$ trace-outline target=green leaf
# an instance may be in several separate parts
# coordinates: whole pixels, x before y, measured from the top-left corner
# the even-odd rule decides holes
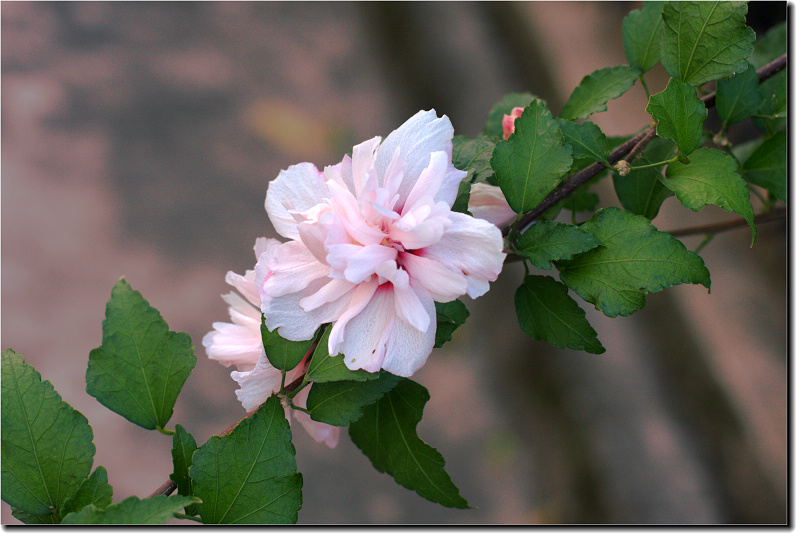
[[[594,161],[602,162],[607,164],[610,151],[609,145],[605,135],[598,126],[590,121],[586,121],[580,124],[558,118],[556,120],[565,138],[565,143],[569,145],[572,151],[572,158],[575,160],[588,157]]]
[[[661,62],[670,76],[695,87],[710,81],[725,78],[747,69],[747,59],[753,50],[755,34],[746,24],[747,3],[738,1],[678,2],[666,2],[663,10],[664,30],[661,48]]]
[[[700,141],[702,134],[702,125],[708,113],[706,107],[698,97],[694,87],[673,78],[669,81],[667,86],[663,92],[651,96],[646,110],[658,122],[657,134],[662,137],[674,141],[678,146],[682,154],[687,156],[694,151]]]
[[[660,59],[660,47],[663,31],[662,11],[665,1],[644,1],[641,9],[632,11],[623,21],[622,30],[623,42],[626,56],[630,65],[641,70],[642,72],[646,72],[658,63]]]
[[[762,82],[758,89],[763,98],[763,105],[759,110],[759,114],[770,117],[768,119],[762,118],[755,119],[756,127],[771,134],[776,131],[785,127],[786,123],[787,109],[787,74],[785,69],[772,77]]]
[[[280,524],[297,523],[297,511],[302,507],[302,475],[296,472],[295,449],[291,441],[291,432],[283,408],[276,395],[272,395],[252,416],[241,421],[232,432],[224,436],[213,436],[194,453],[189,474],[194,483],[195,494],[204,502],[198,508],[205,524]]]
[[[197,448],[196,443],[192,435],[187,432],[179,423],[175,428],[175,433],[173,436],[173,446],[171,451],[173,463],[173,472],[169,477],[177,486],[177,491],[179,495],[189,497],[194,496],[193,486],[189,474],[189,469],[192,463],[192,457]],[[186,507],[186,514],[193,516],[199,513],[197,505],[190,505]]]
[[[378,372],[371,373],[361,369],[357,370],[350,370],[344,363],[344,355],[340,354],[333,357],[329,355],[328,348],[328,341],[332,326],[328,326],[325,331],[310,361],[306,372],[305,379],[309,382],[318,383],[345,380],[351,380],[360,381],[378,378]]]
[[[738,164],[733,157],[719,150],[711,148],[701,148],[696,151],[687,165],[676,161],[667,167],[663,184],[675,193],[678,200],[686,207],[697,212],[707,205],[716,205],[728,211],[734,212],[744,217],[752,229],[752,240],[755,240],[756,231],[753,208],[749,201],[750,193],[745,182],[737,172]]]
[[[641,73],[639,69],[626,65],[610,67],[597,70],[583,78],[580,83],[573,91],[561,112],[560,117],[567,120],[573,120],[581,118],[586,118],[595,113],[605,111],[607,107],[607,102],[621,96],[632,87]]]
[[[84,416],[62,400],[49,381],[43,381],[39,373],[31,366],[25,363],[22,356],[9,349],[2,353],[1,435],[2,500],[14,508],[36,516],[58,515],[65,500],[74,495],[92,468],[95,449],[92,430]]]
[[[527,92],[517,92],[507,94],[497,103],[491,109],[485,126],[482,134],[489,137],[493,137],[499,139],[503,138],[502,120],[504,115],[510,115],[513,108],[518,107],[524,108],[530,105],[533,100],[537,99],[535,95]]]
[[[614,188],[620,202],[624,208],[634,213],[644,216],[650,220],[656,217],[664,200],[672,196],[672,192],[661,183],[663,166],[631,171],[627,176],[620,176],[617,172],[612,173]],[[668,159],[675,151],[675,144],[663,138],[655,138],[638,158],[633,161],[633,166],[640,166],[662,162]]]
[[[583,350],[597,355],[606,351],[597,338],[597,334],[586,319],[585,313],[569,295],[567,287],[550,276],[528,275],[515,294],[515,306],[520,326],[533,340],[544,340],[561,349],[568,347],[575,350]]]
[[[451,209],[454,212],[458,212],[466,214],[469,214],[469,203],[471,192],[471,184],[466,178],[460,182],[456,198]]]
[[[107,472],[104,467],[100,466],[95,469],[90,476],[83,480],[74,495],[66,500],[61,510],[61,517],[65,517],[68,513],[80,511],[85,507],[89,505],[93,505],[101,509],[104,509],[112,504],[113,488],[108,482]]]
[[[558,185],[562,177],[569,169],[572,160],[569,149],[564,146],[564,137],[543,101],[535,100],[516,121],[516,130],[508,139],[497,143],[491,161],[501,188],[512,209],[518,213],[528,212],[534,208]]]
[[[261,333],[262,340],[267,358],[272,366],[279,370],[289,371],[298,366],[313,343],[316,337],[306,341],[291,341],[280,336],[277,329],[273,331],[269,331],[264,322],[262,313]]]
[[[88,505],[79,512],[71,513],[64,518],[63,524],[111,524],[142,525],[163,524],[175,517],[179,510],[190,504],[197,502],[198,498],[189,498],[181,496],[159,496],[142,499],[133,496],[129,497],[119,503],[110,505],[107,509],[101,509],[94,505]]]
[[[493,178],[494,172],[491,167],[490,160],[496,144],[497,140],[484,135],[480,136],[474,140],[462,135],[458,135],[453,138],[453,165],[458,169],[468,172],[468,176],[464,179],[470,183],[474,183],[488,181]]]
[[[417,435],[416,427],[422,417],[424,406],[430,397],[426,388],[408,379],[401,379],[395,388],[387,393],[375,403],[364,409],[364,415],[349,427],[350,438],[368,458],[379,472],[391,475],[398,484],[415,491],[422,497],[446,507],[465,508],[469,507],[444,469],[445,461],[438,451],[421,440]]]
[[[670,234],[658,231],[646,218],[615,207],[608,207],[599,211],[580,227],[602,241],[603,246],[577,256],[561,265],[561,280],[582,298],[610,317],[627,316],[644,307],[646,293],[659,291],[665,288],[682,283],[698,283],[710,289],[710,275],[701,258],[692,252],[687,251],[684,245]]]
[[[749,58],[749,62],[759,69],[787,52],[787,25],[785,21],[772,27],[762,36],[757,36],[753,52]]]
[[[132,422],[146,429],[161,429],[166,425],[172,414],[175,402],[182,387],[197,362],[189,334],[172,332],[157,310],[149,305],[139,292],[133,289],[121,278],[112,289],[111,298],[106,307],[106,317],[103,323],[102,346],[91,351],[86,376],[87,392],[108,408]]]
[[[772,137],[766,138],[763,142],[750,156],[745,162],[743,168],[744,177],[747,181],[764,188],[781,201],[787,202],[787,138],[786,131],[782,130],[775,133]]]
[[[435,303],[437,318],[436,320],[437,324],[435,339],[434,348],[439,348],[452,339],[452,333],[468,319],[469,312],[465,305],[457,299],[447,303]]]
[[[580,253],[586,252],[598,246],[602,243],[593,235],[573,225],[546,221],[536,221],[522,234],[515,248],[516,253],[527,258],[539,269],[548,270],[552,268],[551,260],[567,260]]]
[[[382,370],[378,379],[363,381],[340,381],[317,384],[312,384],[308,396],[306,406],[313,420],[340,427],[347,426],[356,421],[363,415],[363,408],[373,403],[379,399],[387,392],[396,386],[401,378]]]
[[[724,126],[730,125],[744,120],[757,113],[763,104],[763,98],[759,91],[758,75],[755,68],[752,67],[727,79],[719,80],[716,87],[716,106],[718,114]]]

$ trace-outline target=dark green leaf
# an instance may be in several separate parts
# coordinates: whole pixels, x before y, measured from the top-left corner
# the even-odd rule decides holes
[[[27,525],[50,524],[60,524],[61,520],[60,516],[56,514],[51,514],[42,516],[30,514],[30,513],[12,508],[11,513],[15,518]]]
[[[510,115],[513,108],[518,107],[526,108],[536,97],[532,94],[525,91],[520,93],[511,93],[507,94],[497,103],[492,107],[482,134],[491,137],[502,139],[503,135],[502,120],[504,115]]]
[[[548,270],[552,268],[551,260],[567,260],[580,253],[585,252],[600,245],[600,241],[593,235],[573,225],[562,223],[542,221],[533,223],[522,235],[516,245],[515,250],[519,255],[526,257],[539,269]]]
[[[719,80],[716,87],[716,108],[723,125],[730,125],[744,120],[757,113],[763,104],[763,98],[759,91],[758,75],[755,68],[752,67],[727,79]]]
[[[371,373],[361,369],[357,370],[350,370],[344,363],[344,356],[341,354],[331,357],[328,351],[328,340],[332,327],[328,325],[309,363],[305,377],[307,381],[318,383],[345,380],[351,380],[360,381],[378,378],[378,373]]]
[[[661,61],[669,75],[692,86],[699,86],[709,81],[727,77],[747,69],[747,59],[753,50],[755,34],[746,24],[747,3],[738,1],[678,2],[666,2],[663,10],[664,30],[661,49]]]
[[[172,332],[157,310],[149,305],[139,292],[133,289],[121,278],[112,290],[111,300],[107,303],[103,331],[102,346],[91,351],[86,376],[87,392],[108,408],[136,424],[147,429],[163,428],[171,417],[175,402],[183,385],[194,367],[196,359],[190,337],[184,333]]]
[[[671,191],[661,184],[663,166],[631,171],[627,176],[620,176],[617,172],[612,173],[614,187],[619,200],[624,208],[651,220],[656,217],[663,201],[672,195]],[[632,164],[636,166],[640,166],[662,162],[674,155],[675,149],[675,143],[662,138],[655,138],[647,147],[639,158],[635,159]]]
[[[132,496],[119,503],[110,505],[105,509],[100,509],[94,505],[89,505],[78,512],[71,513],[64,518],[63,524],[111,524],[142,525],[163,524],[172,519],[184,507],[198,501],[197,498],[189,498],[181,496],[159,496],[142,499]]]
[[[194,496],[193,486],[189,474],[189,469],[192,463],[192,457],[197,448],[194,438],[178,423],[175,428],[175,433],[173,436],[173,446],[171,451],[173,463],[173,472],[169,477],[177,486],[177,491],[179,495],[189,497]],[[190,505],[186,507],[186,514],[194,516],[199,513],[197,505]]]
[[[296,472],[295,449],[291,441],[291,432],[283,408],[276,395],[272,395],[252,416],[241,421],[232,432],[224,436],[213,436],[195,452],[189,474],[193,481],[195,493],[203,502],[198,509],[205,524],[242,524],[297,523],[297,511],[302,507],[302,475]]]
[[[787,76],[785,69],[772,77],[762,82],[759,88],[759,92],[763,98],[763,102],[762,106],[759,110],[759,114],[769,118],[760,118],[755,120],[756,125],[762,130],[770,134],[785,127],[786,123],[787,107]]]
[[[625,17],[622,27],[623,42],[626,56],[630,65],[641,70],[642,72],[646,72],[658,63],[660,59],[660,45],[663,32],[662,12],[665,1],[644,1],[640,10],[635,10]]]
[[[262,340],[267,358],[272,366],[279,370],[289,371],[295,368],[302,360],[314,341],[315,338],[305,341],[291,341],[280,336],[277,329],[273,331],[269,331],[264,322],[262,314],[261,332],[262,336]]]
[[[516,130],[507,140],[498,142],[495,148],[491,162],[501,188],[512,209],[518,213],[528,212],[541,202],[559,183],[562,177],[569,169],[572,160],[569,149],[564,146],[564,137],[544,103],[536,99],[516,121]]]
[[[378,472],[390,474],[400,485],[415,491],[422,497],[447,507],[468,508],[468,503],[461,496],[444,469],[445,461],[438,451],[421,440],[416,433],[416,427],[422,416],[424,406],[430,397],[428,391],[422,386],[408,379],[401,379],[395,388],[387,393],[379,400],[365,409],[362,418],[350,425],[349,432],[352,440],[370,460]]]
[[[657,134],[662,137],[676,142],[682,154],[687,156],[694,151],[700,141],[703,132],[702,126],[708,112],[704,104],[698,97],[694,87],[672,78],[663,92],[651,96],[646,110],[658,122]]]
[[[99,465],[91,475],[82,482],[74,495],[66,500],[61,510],[61,514],[62,518],[71,512],[77,512],[89,505],[94,505],[100,509],[104,509],[112,503],[113,488],[108,482],[108,478],[107,473],[104,467]]]
[[[494,173],[490,164],[490,160],[497,140],[484,135],[480,136],[474,140],[461,135],[458,135],[453,138],[453,165],[458,169],[469,172],[465,180],[472,183],[488,181],[493,177]]]
[[[597,338],[597,334],[585,318],[585,313],[568,294],[567,287],[548,276],[528,275],[515,294],[515,305],[520,327],[534,340],[544,340],[559,348],[568,347],[575,350],[583,350],[597,355],[606,351]]]
[[[556,120],[565,138],[565,143],[569,145],[572,151],[572,156],[574,160],[587,157],[594,161],[608,163],[608,159],[610,151],[606,137],[599,127],[590,121],[586,121],[580,124],[558,118]]]
[[[471,185],[467,179],[461,181],[456,197],[451,210],[454,212],[458,212],[466,214],[469,214],[469,203],[471,191]]]
[[[767,190],[777,198],[785,202],[787,201],[787,141],[786,130],[776,132],[772,137],[764,140],[761,144],[746,161],[743,167],[743,172],[746,180]]]
[[[665,288],[682,283],[698,283],[710,288],[710,275],[701,258],[692,252],[687,251],[684,245],[670,234],[658,231],[646,218],[615,207],[608,207],[599,211],[580,227],[602,241],[603,246],[577,256],[560,266],[562,281],[582,298],[610,317],[630,315],[644,306],[646,293],[659,291]]]
[[[373,403],[379,399],[387,392],[396,386],[401,378],[382,370],[378,379],[363,381],[337,381],[311,385],[306,405],[313,420],[336,426],[348,426],[359,419],[363,414],[363,408]]]
[[[667,167],[663,184],[674,192],[679,201],[686,207],[697,212],[707,205],[716,205],[724,209],[741,215],[751,227],[753,242],[755,239],[756,231],[753,208],[749,201],[750,193],[745,182],[737,172],[738,164],[734,158],[719,150],[711,148],[701,148],[696,151],[687,165],[676,161]]]
[[[435,303],[437,318],[437,325],[435,339],[434,348],[442,347],[445,343],[451,340],[453,332],[467,320],[469,312],[465,305],[457,299],[447,303]]]
[[[586,118],[595,113],[605,111],[608,101],[618,98],[632,87],[641,73],[639,69],[626,65],[610,67],[597,70],[583,78],[580,83],[573,91],[563,108],[560,117],[564,119],[571,120]]]
[[[785,21],[772,27],[762,36],[758,36],[753,51],[749,58],[749,62],[759,69],[787,52],[787,25]]]
[[[39,373],[31,366],[25,363],[22,356],[9,349],[2,353],[1,435],[2,499],[12,507],[32,515],[45,516],[53,514],[56,518],[65,500],[74,495],[91,470],[95,452],[92,430],[84,416],[62,400],[49,381],[43,381]]]

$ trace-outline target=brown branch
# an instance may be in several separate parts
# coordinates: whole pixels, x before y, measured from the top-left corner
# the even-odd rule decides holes
[[[748,225],[747,221],[740,218],[683,228],[667,232],[675,236],[683,236],[699,234],[712,234],[741,227]],[[786,217],[786,207],[779,207],[767,212],[761,213],[754,216],[754,223],[759,224],[774,221],[784,220]]]

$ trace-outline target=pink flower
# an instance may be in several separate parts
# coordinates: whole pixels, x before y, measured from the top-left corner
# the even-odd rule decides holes
[[[230,271],[226,275],[226,282],[236,288],[241,295],[231,292],[222,297],[228,304],[232,323],[220,322],[213,323],[214,330],[204,335],[203,342],[208,357],[218,361],[225,366],[236,365],[237,369],[230,375],[241,387],[234,392],[247,412],[254,410],[281,388],[282,372],[271,365],[264,351],[260,329],[261,323],[260,297],[254,281],[255,271],[249,269],[243,277]],[[324,442],[330,447],[335,447],[339,437],[339,428],[326,424],[312,421],[307,414],[295,410],[295,418],[317,442]],[[258,238],[254,248],[257,258],[262,255],[269,258],[281,243],[273,239]],[[290,383],[304,374],[307,364],[302,363],[287,373],[285,383]],[[294,402],[299,406],[304,406],[308,390],[308,386],[295,397]],[[290,420],[290,413],[287,407],[286,418]]]
[[[487,183],[476,183],[471,186],[470,198],[468,205],[468,210],[474,217],[486,220],[499,227],[502,227],[515,219],[517,215],[509,205],[500,187],[494,186]]]
[[[408,377],[424,364],[433,347],[436,328],[435,302],[449,302],[466,293],[473,299],[485,293],[500,272],[505,257],[500,230],[488,222],[450,210],[465,172],[456,169],[451,163],[453,127],[446,116],[438,118],[433,110],[416,114],[381,142],[380,136],[353,147],[352,157],[321,172],[311,163],[301,163],[283,171],[269,184],[265,206],[276,231],[290,241],[280,245],[271,256],[262,254],[256,266],[256,281],[267,326],[289,340],[309,340],[323,323],[333,323],[328,350],[332,357],[342,352],[348,369],[382,370]]]
[[[524,109],[523,107],[514,107],[512,110],[510,115],[504,114],[502,121],[503,137],[504,140],[507,140],[512,133],[514,132],[515,128],[515,120],[521,116]]]

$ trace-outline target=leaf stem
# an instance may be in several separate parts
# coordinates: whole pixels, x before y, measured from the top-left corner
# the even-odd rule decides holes
[[[174,435],[176,431],[172,430],[163,428],[157,425],[156,430],[163,434],[170,436]]]
[[[675,162],[679,160],[677,154],[676,156],[668,160],[660,162],[654,163],[638,166],[632,166],[630,169],[631,172],[643,169],[668,165]]]

